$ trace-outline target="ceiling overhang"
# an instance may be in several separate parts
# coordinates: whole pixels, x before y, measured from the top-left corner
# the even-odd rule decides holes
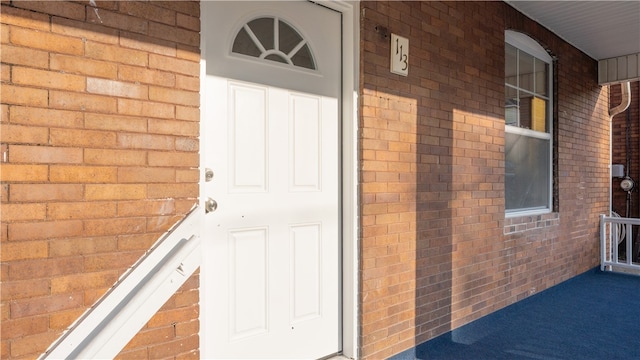
[[[504,1],[522,13],[551,31],[598,62],[599,67],[598,82],[602,85],[627,81],[640,80],[640,0],[616,1],[528,1],[506,0]]]

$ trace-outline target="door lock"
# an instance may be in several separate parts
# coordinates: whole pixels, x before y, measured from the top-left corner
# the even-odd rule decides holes
[[[212,180],[214,176],[214,174],[213,170],[209,168],[205,168],[205,182],[208,182]]]
[[[208,197],[204,204],[205,209],[205,213],[215,212],[218,206],[217,202],[213,199]]]

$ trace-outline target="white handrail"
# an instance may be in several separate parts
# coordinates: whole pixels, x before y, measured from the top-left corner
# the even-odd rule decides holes
[[[201,256],[199,230],[200,213],[196,205],[189,214],[166,233],[128,270],[100,300],[89,309],[42,355],[40,359],[98,359],[114,358],[164,304],[180,287],[201,264]]]
[[[611,217],[610,216],[600,215],[601,264],[600,265],[601,271],[609,270],[614,271],[621,269],[636,272],[640,275],[640,263],[633,263],[633,226],[640,226],[640,218],[633,218]],[[618,245],[625,240],[625,250],[626,254],[625,258],[622,262],[618,253]]]

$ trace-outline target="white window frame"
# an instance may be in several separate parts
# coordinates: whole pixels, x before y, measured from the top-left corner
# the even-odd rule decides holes
[[[505,31],[505,43],[509,44],[526,53],[548,64],[547,85],[548,98],[547,117],[549,121],[549,131],[545,133],[532,130],[519,128],[519,127],[505,124],[505,133],[524,135],[530,137],[549,140],[549,170],[548,187],[549,191],[547,205],[545,208],[540,207],[509,210],[505,209],[505,218],[533,215],[544,214],[552,212],[553,202],[553,108],[553,100],[554,96],[553,87],[553,59],[545,49],[537,42],[525,34],[510,30]]]

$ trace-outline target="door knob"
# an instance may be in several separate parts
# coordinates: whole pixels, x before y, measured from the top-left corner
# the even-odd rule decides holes
[[[207,198],[207,199],[204,204],[205,209],[205,213],[209,213],[214,211],[216,210],[218,205],[216,201],[215,200],[211,198]]]
[[[205,182],[209,182],[213,179],[214,175],[213,169],[207,168],[205,170]]]

